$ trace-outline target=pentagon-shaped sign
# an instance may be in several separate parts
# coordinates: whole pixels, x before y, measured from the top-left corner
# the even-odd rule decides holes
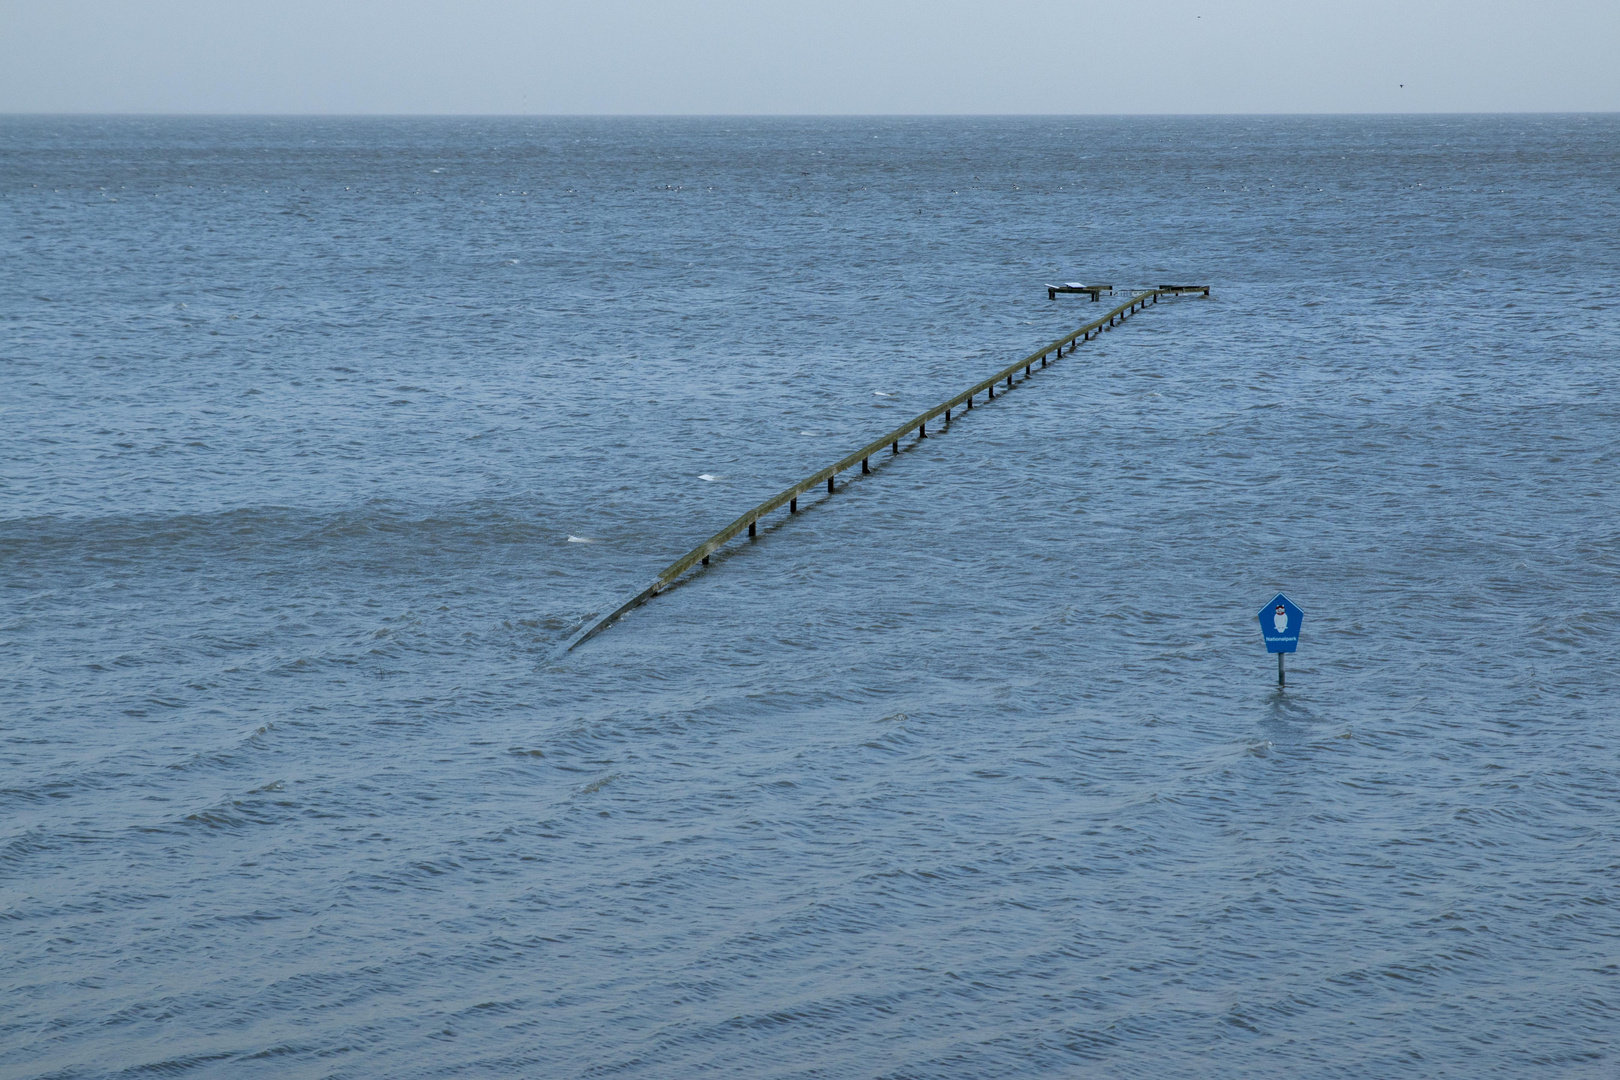
[[[1297,648],[1304,613],[1284,595],[1280,593],[1259,612],[1259,621],[1267,651],[1271,653],[1293,653]]]

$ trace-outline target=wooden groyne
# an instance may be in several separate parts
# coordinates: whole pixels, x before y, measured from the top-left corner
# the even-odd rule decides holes
[[[711,554],[745,531],[751,538],[757,534],[758,521],[784,506],[796,514],[798,497],[824,485],[828,494],[834,493],[836,476],[858,466],[863,474],[871,472],[870,459],[886,450],[898,455],[901,440],[916,433],[918,439],[928,439],[927,423],[941,417],[948,424],[954,410],[971,410],[978,395],[994,401],[998,385],[1010,391],[1020,372],[1026,382],[1037,368],[1066,355],[1163,297],[1196,294],[1209,295],[1209,285],[1163,285],[1138,293],[1104,315],[1036,351],[830,465],[755,506],[664,569],[650,584],[617,608],[583,625],[558,651],[565,654],[608,627],[627,612],[651,599],[696,566],[709,564]]]

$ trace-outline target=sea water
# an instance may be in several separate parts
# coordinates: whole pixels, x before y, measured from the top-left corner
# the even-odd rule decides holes
[[[1620,1022],[1620,297],[1620,118],[1613,116],[1291,118],[651,119],[3,118],[0,129],[0,1073],[7,1077],[988,1077],[1615,1076]],[[1161,302],[1031,378],[768,520],[683,583],[565,657],[558,646],[744,510],[1108,309],[1045,283],[1210,284],[1211,296]],[[1306,612],[1283,690],[1255,614],[1280,589]]]

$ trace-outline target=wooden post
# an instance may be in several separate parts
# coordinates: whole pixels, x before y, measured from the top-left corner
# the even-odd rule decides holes
[[[751,539],[757,536],[756,529],[757,522],[753,521],[750,521],[749,526],[749,535]]]
[[[862,474],[870,474],[869,458],[862,458]]]
[[[1278,660],[1278,686],[1282,688],[1285,684],[1284,658],[1285,654],[1279,651],[1277,654]]]
[[[927,439],[926,423],[919,424],[919,439]]]
[[[796,497],[790,500],[789,509],[790,507],[790,514],[796,514],[797,510],[797,502]]]
[[[834,477],[830,475],[827,479],[827,490],[828,494],[834,493]]]

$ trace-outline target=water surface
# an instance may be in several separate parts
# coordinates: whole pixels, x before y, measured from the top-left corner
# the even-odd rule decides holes
[[[1617,439],[1620,119],[1610,116],[1388,118],[647,120],[0,119],[0,1066],[5,1077],[224,1076],[1291,1077],[1612,1076],[1620,1009]],[[1044,281],[1210,282],[1212,298],[1163,304],[731,548],[700,574],[562,660],[556,646],[739,512],[1094,315],[1083,296],[1047,301]],[[1254,614],[1280,588],[1306,610],[1303,642],[1280,692]]]

